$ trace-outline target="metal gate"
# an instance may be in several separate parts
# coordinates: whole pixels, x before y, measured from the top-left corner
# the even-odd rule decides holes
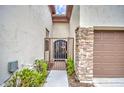
[[[54,43],[54,59],[57,60],[62,60],[67,59],[67,41],[63,40],[56,40]]]
[[[71,56],[73,59],[74,55],[74,39],[72,38],[45,38],[45,47],[44,45],[45,49],[44,54],[44,59],[48,62],[48,66],[49,70],[65,70],[66,68],[66,64],[67,56]]]

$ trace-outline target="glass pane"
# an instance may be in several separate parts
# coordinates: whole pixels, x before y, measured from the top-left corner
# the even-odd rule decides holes
[[[56,15],[65,15],[66,13],[66,5],[55,5]]]

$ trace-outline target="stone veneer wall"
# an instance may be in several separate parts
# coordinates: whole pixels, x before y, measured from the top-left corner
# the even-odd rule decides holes
[[[82,27],[84,28],[80,28],[76,30],[76,72],[77,78],[78,78],[80,82],[88,83],[92,82],[93,74],[93,50],[94,34],[93,27]]]

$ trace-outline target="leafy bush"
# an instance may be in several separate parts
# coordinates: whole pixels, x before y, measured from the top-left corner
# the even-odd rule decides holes
[[[37,71],[41,73],[42,71],[42,64],[44,61],[42,63],[42,60],[37,60],[39,59],[35,60],[35,67]]]
[[[47,68],[48,67],[47,63],[43,60],[38,60],[38,58],[35,62],[36,68],[37,71],[42,74],[42,79],[45,80],[47,76],[48,73]]]
[[[47,63],[43,60],[36,60],[35,63],[36,66],[35,67],[36,69],[23,68],[22,70],[18,71],[14,74],[13,74],[11,78],[6,84],[7,87],[37,87],[42,86],[45,82],[48,72],[47,71]]]
[[[70,57],[68,57],[67,60],[67,65],[66,63],[67,69],[66,67],[67,73],[70,77],[75,71],[74,68],[74,60]]]
[[[26,68],[23,68],[23,69],[15,73],[17,74],[13,75],[11,79],[10,79],[8,84],[6,85],[9,87],[17,87],[15,86],[20,87],[37,87],[41,86],[43,82],[42,81],[42,75],[39,73],[37,71]]]
[[[17,81],[17,71],[16,74],[12,76],[10,80],[6,83],[5,87],[16,87],[17,86],[16,82],[17,84],[16,79]]]

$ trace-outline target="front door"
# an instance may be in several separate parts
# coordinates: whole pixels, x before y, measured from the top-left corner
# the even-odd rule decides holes
[[[57,60],[63,60],[67,59],[67,41],[63,40],[58,40],[54,42],[54,59]]]

